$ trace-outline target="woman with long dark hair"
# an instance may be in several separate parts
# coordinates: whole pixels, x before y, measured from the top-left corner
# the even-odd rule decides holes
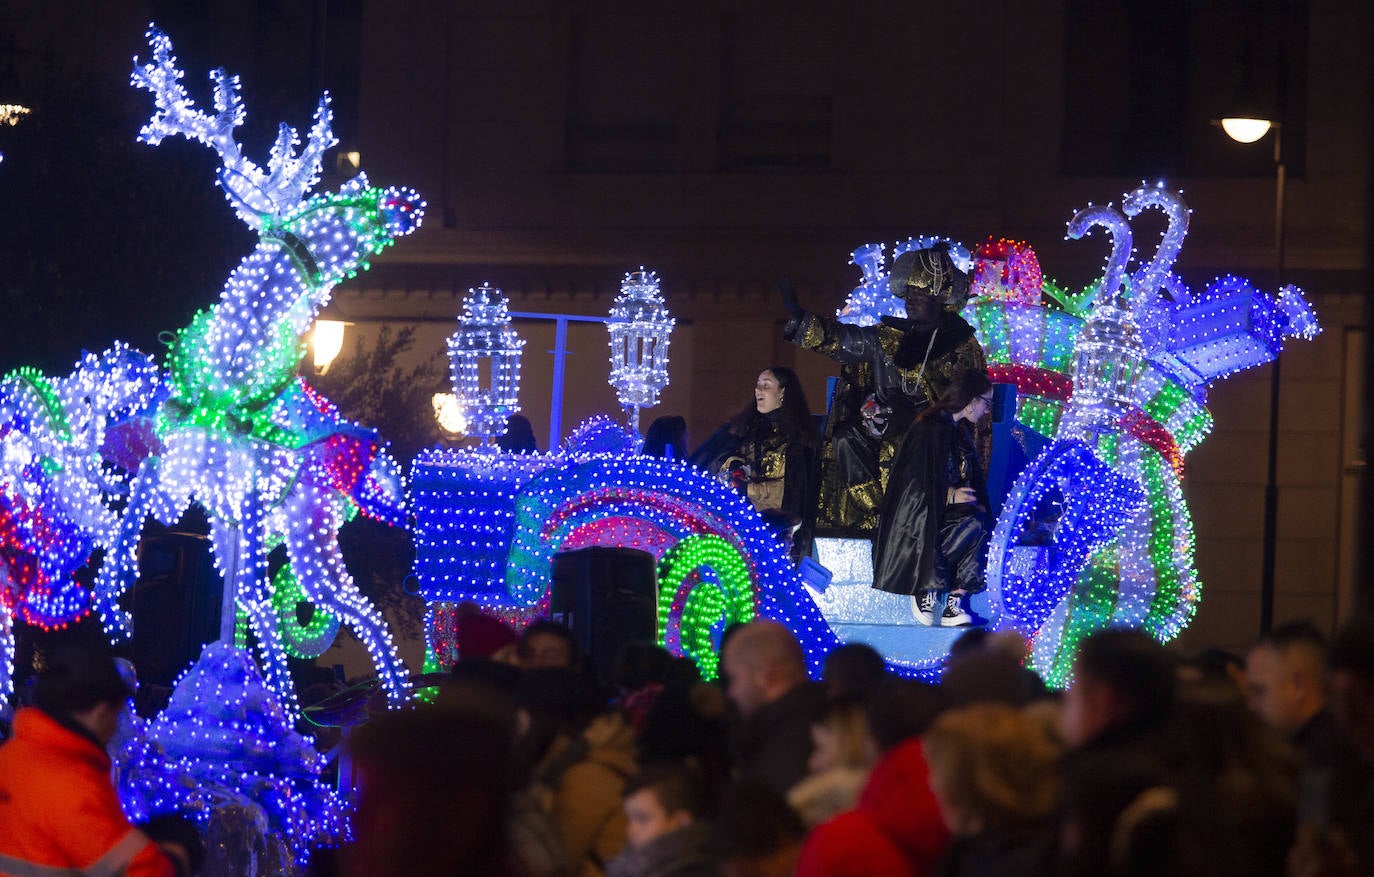
[[[795,561],[809,553],[818,482],[818,431],[796,372],[786,367],[773,366],[761,372],[755,384],[753,401],[730,419],[693,453],[691,462],[735,486],[774,527],[792,534],[792,556]]]
[[[966,605],[967,596],[985,589],[983,565],[988,505],[985,477],[973,442],[972,429],[991,409],[993,387],[986,371],[969,370],[952,382],[936,403],[925,410],[907,430],[894,457],[874,547],[874,588],[912,596],[915,619],[924,625],[963,626],[975,622]],[[947,595],[943,608],[936,604],[940,593]]]

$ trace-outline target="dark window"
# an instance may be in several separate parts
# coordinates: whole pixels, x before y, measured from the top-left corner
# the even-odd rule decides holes
[[[719,141],[720,163],[724,170],[789,170],[826,169],[832,164],[833,90],[836,68],[835,26],[832,12],[782,12],[771,14],[726,14],[722,23],[722,64]]]
[[[1290,173],[1301,175],[1305,162],[1307,0],[1067,0],[1065,30],[1065,110],[1060,164],[1065,175],[1123,175],[1150,178],[1184,176],[1272,175],[1272,141],[1246,146],[1234,143],[1211,123],[1241,104],[1283,120],[1284,157]]]
[[[572,17],[569,46],[569,83],[566,140],[566,164],[573,171],[630,172],[672,171],[678,164],[685,47],[682,16],[660,14],[588,13]]]

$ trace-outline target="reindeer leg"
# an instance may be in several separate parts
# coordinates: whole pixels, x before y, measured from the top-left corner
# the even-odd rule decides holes
[[[217,565],[225,579],[224,587],[234,589],[234,602],[225,601],[227,612],[229,606],[242,607],[257,638],[260,662],[268,686],[278,698],[289,719],[294,722],[300,712],[293,681],[286,662],[284,646],[278,629],[265,574],[267,565],[262,536],[263,528],[262,514],[256,503],[248,502],[237,528],[218,518],[212,524],[212,539]],[[227,621],[222,630],[234,630]]]
[[[300,716],[300,705],[295,692],[294,681],[285,660],[285,650],[270,599],[266,601],[245,601],[243,604],[251,626],[258,639],[258,650],[268,685],[279,699],[289,722],[294,723]]]
[[[139,575],[138,548],[146,518],[152,515],[163,521],[178,519],[189,505],[189,496],[173,498],[165,493],[160,482],[160,458],[150,457],[143,462],[133,482],[127,504],[112,535],[108,537],[106,555],[94,583],[93,601],[107,636],[116,641],[127,639],[132,634],[131,617],[118,605],[118,601]]]
[[[332,613],[351,628],[370,653],[391,705],[400,705],[408,700],[411,690],[408,671],[395,649],[390,632],[380,612],[360,593],[345,566],[337,545],[337,532],[342,523],[342,517],[329,489],[303,481],[298,484],[288,502],[286,541],[290,562],[305,595],[319,606]]]

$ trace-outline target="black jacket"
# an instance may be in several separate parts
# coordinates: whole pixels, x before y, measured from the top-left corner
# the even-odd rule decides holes
[[[932,412],[908,428],[894,460],[888,488],[881,509],[878,532],[874,544],[874,587],[891,592],[909,594],[926,590],[947,590],[953,587],[951,564],[940,539],[947,518],[954,514],[984,516],[987,508],[987,493],[981,465],[968,432],[946,412]],[[979,500],[975,506],[947,506],[948,490],[961,487],[972,487]]]

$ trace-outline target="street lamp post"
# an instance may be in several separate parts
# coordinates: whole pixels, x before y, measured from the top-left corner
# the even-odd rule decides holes
[[[1260,631],[1265,634],[1272,629],[1275,594],[1275,561],[1276,557],[1278,496],[1277,475],[1281,373],[1281,358],[1276,356],[1270,366],[1270,393],[1262,549]],[[1273,151],[1276,181],[1275,208],[1275,294],[1283,289],[1285,258],[1285,201],[1286,175],[1282,149],[1282,129],[1280,123],[1271,119],[1233,117],[1221,119],[1221,126],[1228,136],[1240,143],[1256,142],[1272,130],[1274,145]]]
[[[344,319],[335,303],[331,301],[317,314],[309,335],[309,343],[315,375],[324,375],[342,351],[346,328],[354,323]]]

